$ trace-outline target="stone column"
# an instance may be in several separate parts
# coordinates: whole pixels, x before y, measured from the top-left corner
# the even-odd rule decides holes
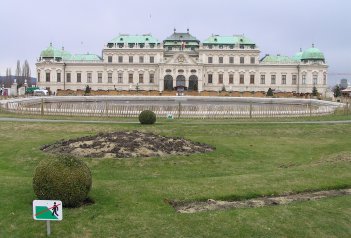
[[[14,82],[11,86],[11,96],[17,96],[18,94],[17,87],[17,83],[15,78],[14,81]]]

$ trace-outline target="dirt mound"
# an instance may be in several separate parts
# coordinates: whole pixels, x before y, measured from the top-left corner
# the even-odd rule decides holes
[[[323,198],[339,196],[347,195],[351,195],[351,189],[341,189],[339,190],[333,190],[313,192],[307,192],[292,194],[277,196],[265,197],[261,197],[239,201],[217,201],[212,199],[202,202],[183,202],[169,201],[170,205],[171,205],[175,208],[177,212],[182,213],[192,213],[204,211],[222,210],[238,208],[261,207],[265,206],[282,205],[288,204],[292,202],[299,201],[317,200]]]
[[[189,155],[195,153],[206,153],[214,150],[214,147],[209,145],[190,141],[183,138],[175,137],[166,137],[149,133],[144,133],[136,131],[127,132],[119,131],[121,132],[105,133],[101,133],[95,136],[88,136],[64,141],[60,141],[50,145],[45,145],[40,149],[46,152],[57,154],[70,154],[81,157],[102,158],[117,158],[140,157],[155,157],[169,155]]]

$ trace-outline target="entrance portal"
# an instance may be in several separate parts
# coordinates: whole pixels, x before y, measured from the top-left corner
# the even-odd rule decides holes
[[[185,76],[183,75],[178,75],[176,79],[176,87],[185,87]]]
[[[198,77],[195,75],[191,75],[189,78],[189,85],[188,90],[191,91],[197,91],[198,89]]]
[[[166,75],[164,78],[164,90],[167,91],[172,91],[173,89],[173,77],[170,75]]]

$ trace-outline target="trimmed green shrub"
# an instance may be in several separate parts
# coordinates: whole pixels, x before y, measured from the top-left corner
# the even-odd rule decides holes
[[[139,122],[142,124],[154,124],[156,121],[156,114],[153,112],[149,110],[146,110],[142,111],[139,115]]]
[[[69,155],[62,155],[57,157],[42,160],[37,167],[33,179],[33,186],[34,192],[39,199],[46,200],[61,200],[64,207],[75,207],[80,206],[87,197],[92,185],[92,180],[91,171],[84,162],[79,159]]]

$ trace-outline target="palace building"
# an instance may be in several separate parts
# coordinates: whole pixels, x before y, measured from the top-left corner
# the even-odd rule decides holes
[[[101,56],[93,54],[72,54],[64,49],[54,48],[52,44],[46,49],[42,51],[36,64],[38,81],[38,86],[47,88],[54,92],[58,90],[84,90],[87,85],[93,90],[131,90],[164,91],[168,90],[211,91],[236,91],[245,92],[266,91],[270,88],[282,92],[311,93],[314,86],[320,93],[325,93],[327,86],[327,65],[323,53],[313,46],[292,56],[274,55],[267,54],[260,58],[260,51],[256,43],[243,35],[224,36],[212,35],[202,42],[190,34],[188,29],[186,33],[178,33],[175,29],[173,34],[161,42],[150,34],[138,35],[121,34],[107,43],[103,49]]]

